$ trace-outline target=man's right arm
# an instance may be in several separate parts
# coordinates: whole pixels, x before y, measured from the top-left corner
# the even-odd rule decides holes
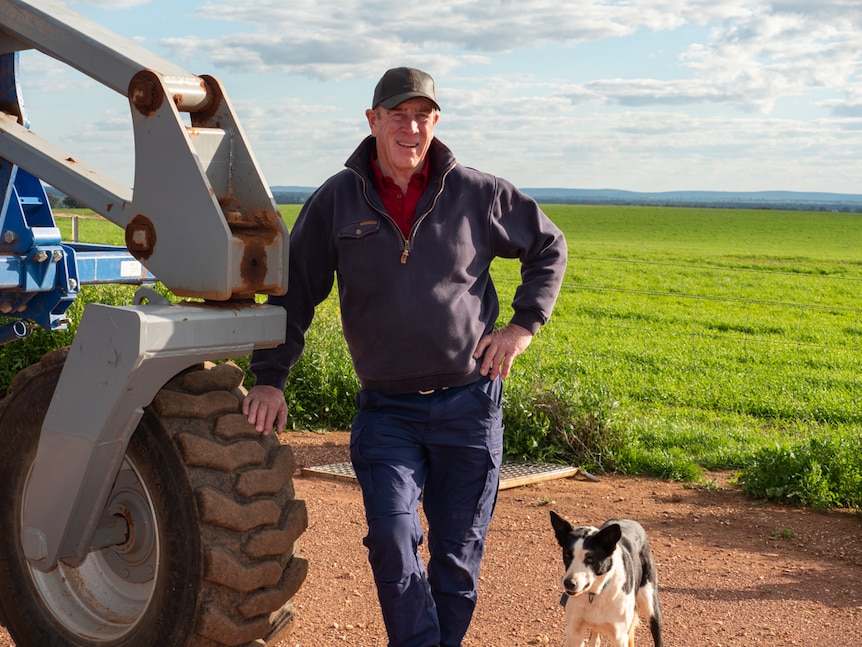
[[[242,406],[243,414],[247,416],[249,423],[255,426],[257,432],[267,435],[274,429],[277,434],[281,433],[285,427],[288,410],[283,391],[275,387],[266,385],[255,385],[249,392],[243,401]]]
[[[243,412],[259,433],[269,434],[274,428],[278,434],[285,428],[288,411],[284,391],[289,372],[303,351],[306,333],[311,324],[316,306],[331,293],[334,281],[335,263],[331,250],[327,221],[315,208],[315,194],[304,205],[290,234],[288,294],[268,297],[268,304],[284,307],[288,314],[284,342],[275,348],[257,349],[251,354],[250,369],[257,381],[243,402]]]

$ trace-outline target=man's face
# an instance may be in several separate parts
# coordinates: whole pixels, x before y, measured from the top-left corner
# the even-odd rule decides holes
[[[433,137],[433,131],[439,115],[429,100],[419,97],[403,102],[391,110],[379,106],[373,110],[368,110],[366,114],[371,131],[377,142],[378,161],[384,174],[394,178],[403,177],[409,178],[412,174],[420,169]]]

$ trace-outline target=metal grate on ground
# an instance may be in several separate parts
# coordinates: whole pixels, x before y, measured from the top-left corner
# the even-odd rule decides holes
[[[503,490],[537,482],[580,475],[592,481],[598,481],[597,478],[577,467],[543,463],[523,462],[525,463],[505,463],[501,468],[501,472],[499,489]],[[350,462],[344,462],[319,466],[303,468],[301,473],[305,476],[314,476],[342,480],[355,480],[355,473]]]

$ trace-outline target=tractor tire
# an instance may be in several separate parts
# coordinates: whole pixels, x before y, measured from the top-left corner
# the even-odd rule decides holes
[[[147,408],[130,442],[106,508],[128,524],[125,544],[92,550],[78,567],[61,562],[48,574],[32,567],[24,555],[20,542],[24,500],[41,428],[68,351],[63,349],[49,353],[14,378],[10,393],[0,404],[0,618],[18,647],[260,647],[288,636],[294,619],[289,601],[305,579],[308,563],[296,553],[297,541],[308,525],[304,502],[295,499],[292,477],[295,466],[292,450],[274,437],[259,435],[241,413],[242,370],[232,364],[198,365],[180,374],[164,386]]]

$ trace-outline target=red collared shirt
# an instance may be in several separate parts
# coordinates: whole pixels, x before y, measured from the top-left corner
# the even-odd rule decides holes
[[[415,219],[415,214],[418,203],[427,185],[429,164],[427,155],[421,169],[411,177],[406,194],[401,189],[392,178],[383,175],[376,158],[376,154],[372,154],[372,166],[374,174],[375,186],[389,214],[397,224],[405,239],[409,237],[409,234]]]

